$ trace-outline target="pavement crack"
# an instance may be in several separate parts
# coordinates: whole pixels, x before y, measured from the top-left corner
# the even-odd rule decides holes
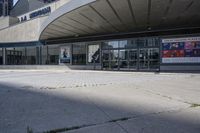
[[[190,107],[193,108],[200,107],[200,104],[193,103],[192,102]]]
[[[156,115],[160,114],[165,113],[180,112],[182,110],[187,109],[185,108],[183,109],[175,110],[171,110],[156,112],[143,115],[134,116],[128,117],[124,117],[116,119],[111,119],[111,120],[100,123],[93,124],[89,124],[85,125],[75,126],[64,128],[55,129],[47,131],[41,132],[37,132],[40,133],[58,133],[67,132],[80,129],[90,127],[102,125],[111,123],[115,123],[116,124],[124,130],[124,132],[128,133],[128,131],[122,126],[121,125],[119,122],[122,122],[138,118],[145,117],[151,115]]]
[[[67,128],[54,129],[49,131],[45,131],[41,133],[59,133],[66,132],[74,130],[78,130],[79,129],[89,127],[97,125],[95,124],[88,124],[88,125],[74,126]]]

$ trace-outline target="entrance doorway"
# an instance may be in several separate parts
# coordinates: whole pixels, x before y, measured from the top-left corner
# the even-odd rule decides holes
[[[102,65],[104,70],[129,70],[127,71],[134,70],[155,70],[159,68],[159,59],[160,61],[159,54],[159,48],[140,48],[138,49],[129,49],[107,50],[103,50],[102,53],[103,65]]]
[[[151,70],[159,68],[159,49],[157,48],[143,48],[139,50],[139,69],[142,70]]]

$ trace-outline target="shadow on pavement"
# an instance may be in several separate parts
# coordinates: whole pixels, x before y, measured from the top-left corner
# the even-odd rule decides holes
[[[52,93],[54,89],[48,91],[35,88],[36,92],[31,86],[22,87],[15,85],[8,84],[4,83],[0,83],[0,133],[25,133],[32,130],[35,133],[50,132],[54,133],[55,132],[84,133],[123,133],[127,132],[132,133],[132,132],[137,133],[167,133],[171,132],[182,133],[200,133],[200,127],[199,118],[194,116],[185,116],[184,110],[182,114],[180,110],[173,110],[159,111],[155,112],[147,107],[132,108],[132,109],[121,106],[112,105],[101,103],[102,101],[96,102],[89,98],[83,95],[77,95],[77,93],[67,94],[56,94]],[[190,108],[185,110],[187,115],[187,110],[190,111]],[[196,112],[191,112],[195,115]]]

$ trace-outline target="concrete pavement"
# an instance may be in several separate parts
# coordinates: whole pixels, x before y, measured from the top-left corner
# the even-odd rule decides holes
[[[109,72],[77,71],[32,71],[28,70],[24,71],[9,71],[0,71],[0,132],[5,133],[26,133],[27,129],[36,133],[50,132],[73,133],[166,133],[170,132],[179,133],[199,133],[200,131],[200,82],[200,75],[196,74],[170,74],[166,73],[162,74],[146,73]]]

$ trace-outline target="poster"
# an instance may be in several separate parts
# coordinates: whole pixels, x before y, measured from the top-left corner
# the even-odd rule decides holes
[[[162,63],[200,63],[200,37],[189,37],[187,38],[181,38],[163,39],[162,42]]]
[[[91,63],[95,63],[93,62],[97,63],[100,63],[100,46],[98,45],[89,45],[88,48],[88,62]]]
[[[66,47],[61,47],[60,50],[60,63],[70,63],[71,57],[71,51],[70,46],[64,46]]]

